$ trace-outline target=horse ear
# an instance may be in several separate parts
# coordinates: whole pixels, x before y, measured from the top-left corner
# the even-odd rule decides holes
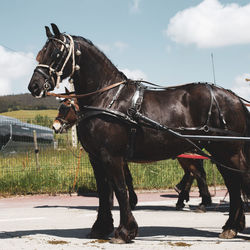
[[[65,87],[65,93],[68,94],[71,92]]]
[[[52,37],[53,35],[50,30],[48,26],[45,26],[46,34],[48,38]]]
[[[57,38],[61,37],[60,36],[60,32],[56,24],[52,23],[51,22],[51,26],[54,33]]]

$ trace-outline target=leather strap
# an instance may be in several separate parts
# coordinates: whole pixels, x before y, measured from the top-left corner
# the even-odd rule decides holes
[[[76,98],[82,98],[94,95],[100,93],[102,93],[106,91],[114,88],[122,84],[124,84],[128,81],[125,80],[124,81],[118,82],[103,88],[90,93],[75,95],[77,94],[70,94],[70,95],[66,93],[64,94],[58,94],[50,92],[47,92],[46,95],[51,96],[63,98],[69,98],[67,99]]]

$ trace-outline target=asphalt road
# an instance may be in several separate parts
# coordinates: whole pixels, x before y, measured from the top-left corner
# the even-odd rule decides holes
[[[238,235],[237,238],[230,240],[219,239],[218,235],[221,231],[221,229],[228,217],[228,195],[222,203],[223,198],[225,194],[225,190],[217,191],[216,195],[213,199],[213,206],[209,208],[206,213],[198,213],[194,211],[200,200],[197,193],[193,192],[190,201],[183,211],[175,211],[176,193],[172,191],[143,193],[138,193],[139,203],[136,209],[133,213],[139,225],[139,235],[132,243],[118,246],[105,241],[89,239],[86,236],[95,220],[97,213],[98,198],[94,197],[61,195],[59,196],[31,196],[4,198],[0,198],[0,250],[23,249],[27,250],[32,249],[118,249],[155,249],[159,250],[164,249],[215,249],[250,249],[250,214],[246,213],[246,221],[247,227],[244,232]],[[117,227],[119,222],[119,211],[117,206],[115,206],[113,212],[115,227]]]

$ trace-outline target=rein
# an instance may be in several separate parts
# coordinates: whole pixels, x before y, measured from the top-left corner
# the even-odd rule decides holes
[[[108,86],[100,89],[93,92],[88,93],[84,94],[78,94],[80,95],[72,94],[68,94],[66,93],[58,94],[50,92],[47,92],[46,94],[47,96],[51,96],[63,98],[69,98],[67,99],[76,98],[82,98],[90,96],[107,91],[127,82],[125,79],[124,81],[118,82]]]

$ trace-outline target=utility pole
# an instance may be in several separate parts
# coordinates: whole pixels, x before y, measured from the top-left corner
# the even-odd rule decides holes
[[[212,65],[213,72],[214,84],[216,84],[215,74],[214,61],[213,57],[213,53],[211,53],[211,57]]]

